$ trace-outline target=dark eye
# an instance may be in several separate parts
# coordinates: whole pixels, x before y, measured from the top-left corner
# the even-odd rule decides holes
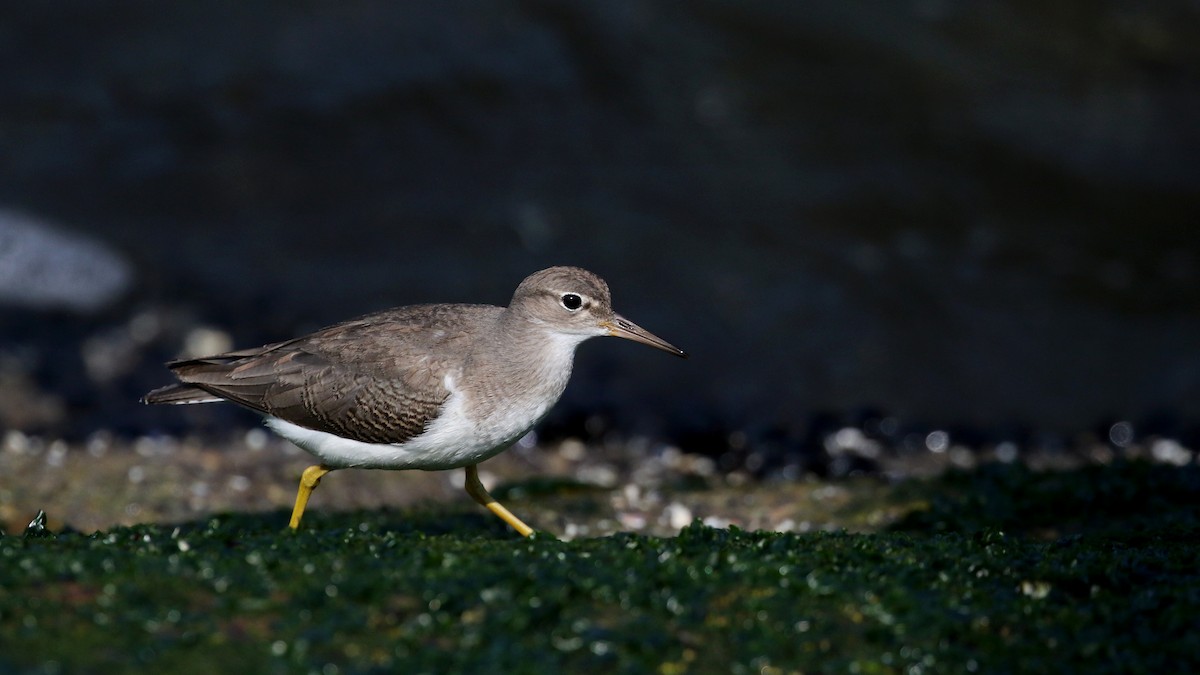
[[[566,293],[561,296],[561,302],[562,306],[571,311],[576,311],[582,306],[583,302],[582,298],[578,295],[573,293]]]

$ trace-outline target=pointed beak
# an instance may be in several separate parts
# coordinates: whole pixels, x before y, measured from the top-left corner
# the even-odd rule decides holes
[[[687,354],[678,348],[618,314],[614,314],[612,319],[601,322],[600,325],[608,331],[608,335],[627,339],[657,348],[683,358],[687,358]]]

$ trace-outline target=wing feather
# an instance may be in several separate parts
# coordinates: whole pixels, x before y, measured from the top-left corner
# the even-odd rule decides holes
[[[365,442],[400,443],[419,435],[436,416],[450,394],[444,377],[460,368],[470,331],[461,330],[463,317],[485,321],[501,308],[459,304],[454,311],[444,311],[449,306],[429,305],[402,308],[339,324],[293,340],[207,357],[176,361],[166,364],[196,401],[215,396],[298,425]],[[175,392],[168,400],[155,400],[155,393],[146,396],[147,402],[180,402],[187,397]]]

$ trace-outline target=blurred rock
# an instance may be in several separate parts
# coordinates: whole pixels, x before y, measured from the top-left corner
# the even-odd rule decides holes
[[[114,328],[88,338],[83,342],[81,355],[87,374],[94,382],[102,384],[108,383],[131,372],[139,363],[139,344],[132,339],[128,331],[121,328]]]
[[[61,398],[51,393],[40,390],[25,372],[16,364],[7,359],[0,359],[0,429],[39,429],[53,426],[62,423],[65,417],[65,407]]]
[[[108,306],[128,290],[132,279],[132,272],[128,263],[113,250],[95,239],[62,230],[40,219],[14,211],[0,210],[0,303],[39,309],[65,309],[80,312],[93,312]]]
[[[183,358],[199,358],[231,351],[234,347],[231,336],[227,332],[207,326],[198,326],[189,331],[185,336]]]

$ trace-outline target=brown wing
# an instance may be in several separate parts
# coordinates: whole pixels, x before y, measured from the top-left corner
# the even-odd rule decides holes
[[[295,340],[203,358],[177,361],[167,365],[183,384],[243,406],[309,428],[365,442],[400,443],[421,433],[436,415],[449,395],[443,378],[457,363],[455,358],[469,333],[453,322],[464,315],[444,312],[445,305],[405,307],[337,325]],[[149,402],[182,402],[206,399],[203,393],[178,386],[147,396]],[[483,318],[500,308],[471,306]]]

